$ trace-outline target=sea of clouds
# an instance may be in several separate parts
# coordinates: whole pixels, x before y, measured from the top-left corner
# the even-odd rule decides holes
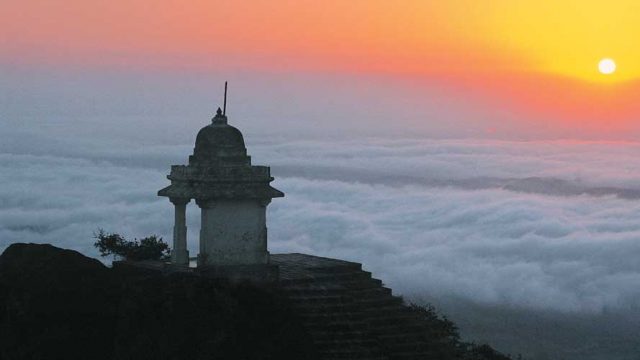
[[[593,313],[634,310],[640,308],[640,201],[640,143],[618,142],[455,140],[362,138],[340,139],[303,139],[247,134],[248,148],[255,164],[271,165],[275,187],[285,192],[285,199],[275,199],[269,207],[269,243],[271,252],[301,252],[358,261],[398,293],[413,297],[455,297],[483,304],[500,304],[555,311]],[[96,256],[91,234],[99,228],[133,237],[157,234],[170,241],[172,230],[172,207],[166,199],[157,197],[155,192],[169,183],[165,177],[171,164],[184,163],[191,151],[192,144],[132,143],[89,136],[75,137],[62,133],[6,126],[0,152],[0,250],[14,242],[48,242]],[[197,252],[198,207],[191,202],[188,213],[189,246],[193,254]]]
[[[208,122],[219,94],[212,94],[212,85],[231,79],[230,122],[242,129],[254,164],[271,165],[275,187],[287,193],[285,199],[275,199],[268,209],[269,245],[271,252],[303,252],[361,262],[396,293],[419,303],[430,302],[458,324],[465,339],[488,342],[504,352],[521,353],[530,359],[636,360],[639,349],[640,317],[640,143],[616,141],[539,140],[561,138],[637,139],[638,132],[592,132],[549,119],[545,121],[511,113],[499,104],[489,106],[433,83],[426,87],[411,80],[359,79],[327,74],[312,77],[282,74],[177,74],[67,70],[9,68],[0,66],[3,77],[0,87],[0,251],[15,242],[52,243],[98,257],[92,236],[99,227],[131,238],[157,234],[171,242],[173,209],[167,199],[155,196],[167,183],[168,166],[187,162],[197,130]],[[197,253],[198,207],[192,202],[188,208],[189,244],[192,256]],[[515,141],[477,140],[488,135]]]

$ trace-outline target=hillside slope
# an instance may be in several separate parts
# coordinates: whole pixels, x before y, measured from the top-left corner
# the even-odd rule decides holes
[[[190,273],[165,273],[124,267],[113,269],[73,251],[56,248],[50,245],[13,244],[0,257],[0,360],[42,359],[155,359],[355,359],[440,359],[507,360],[488,346],[475,346],[461,342],[454,324],[437,316],[433,310],[407,307],[394,297],[366,272],[352,267],[345,272],[319,267],[309,269],[319,258],[301,254],[275,257],[273,261],[282,263],[283,279],[279,285],[259,286],[248,284],[231,284]],[[297,276],[304,275],[314,271],[313,278],[299,280]],[[299,268],[291,267],[291,259],[302,260]],[[383,306],[384,313],[377,314],[376,306]]]

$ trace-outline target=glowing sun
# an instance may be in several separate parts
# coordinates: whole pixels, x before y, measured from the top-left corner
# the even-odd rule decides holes
[[[598,67],[600,73],[607,75],[614,73],[616,69],[616,64],[613,59],[608,58],[604,58],[599,62]]]

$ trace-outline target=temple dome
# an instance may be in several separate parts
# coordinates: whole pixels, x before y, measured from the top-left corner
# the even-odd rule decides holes
[[[217,164],[222,165],[250,165],[250,158],[248,157],[242,133],[236,128],[227,124],[227,119],[218,108],[218,112],[210,125],[206,126],[199,131],[196,138],[194,152],[189,161],[191,165],[196,165],[200,164],[207,165]]]

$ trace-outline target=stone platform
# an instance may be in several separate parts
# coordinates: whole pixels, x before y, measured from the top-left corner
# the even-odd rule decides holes
[[[440,345],[434,344],[430,334],[429,324],[422,315],[404,303],[402,298],[392,295],[392,290],[383,286],[382,281],[374,278],[370,272],[362,270],[362,265],[358,263],[297,253],[285,254],[272,254],[270,258],[268,283],[279,288],[292,305],[312,339],[323,360],[354,359],[388,360],[431,359],[443,358]],[[189,272],[195,275],[214,278],[227,277],[233,281],[249,280],[264,283],[259,276],[252,275],[252,269],[242,271],[232,276],[233,268],[191,268],[159,263],[142,262],[138,263],[120,262],[117,266],[133,266],[147,270],[167,272]]]

